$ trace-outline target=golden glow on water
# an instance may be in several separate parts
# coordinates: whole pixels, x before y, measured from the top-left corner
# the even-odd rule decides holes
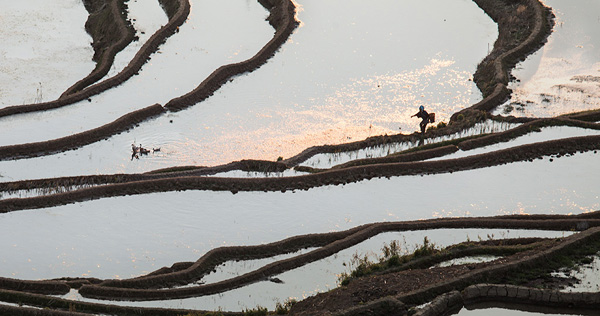
[[[471,104],[475,87],[468,72],[453,69],[454,60],[431,59],[429,63],[418,69],[399,73],[380,74],[352,80],[331,89],[332,92],[322,97],[309,99],[306,104],[298,104],[293,107],[280,107],[276,104],[268,109],[257,112],[250,110],[237,113],[228,113],[220,122],[205,122],[204,125],[195,127],[200,135],[206,135],[195,139],[188,138],[163,146],[169,160],[176,159],[182,164],[207,165],[216,165],[244,159],[255,159],[274,160],[280,157],[289,158],[312,146],[344,143],[362,140],[371,136],[401,133],[410,134],[418,129],[419,119],[409,117],[417,112],[419,105],[424,105],[428,111],[436,113],[437,121],[447,121],[450,115]]]

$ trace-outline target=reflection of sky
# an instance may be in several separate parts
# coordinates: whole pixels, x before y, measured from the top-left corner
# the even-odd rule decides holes
[[[180,300],[141,302],[122,302],[117,304],[152,307],[173,308],[199,308],[209,310],[218,310],[220,306],[223,310],[232,311],[253,308],[258,305],[273,309],[276,302],[283,302],[289,298],[299,300],[338,287],[338,275],[344,272],[350,272],[352,258],[356,254],[362,256],[367,255],[371,261],[376,261],[378,257],[384,256],[381,249],[384,244],[388,244],[392,241],[397,241],[401,249],[400,254],[412,252],[423,243],[425,236],[429,239],[431,243],[440,248],[469,240],[475,241],[493,239],[537,237],[562,237],[569,236],[570,232],[520,230],[480,229],[441,229],[437,230],[382,233],[378,235],[323,259],[275,276],[283,282],[278,284],[267,281],[258,282],[220,294]],[[273,258],[268,259],[234,262],[229,262],[225,265],[228,271],[229,277],[260,267],[260,263],[273,262]],[[65,298],[97,302],[97,301],[83,298],[73,291]],[[220,273],[221,267],[217,267],[217,273]]]
[[[34,278],[68,275],[77,276],[84,274],[105,277],[118,275],[122,277],[153,270],[178,261],[192,261],[213,248],[224,245],[251,245],[271,242],[301,234],[346,230],[366,223],[466,216],[488,216],[514,214],[579,214],[600,209],[597,187],[581,179],[593,179],[597,174],[597,154],[589,152],[567,157],[513,163],[495,167],[444,174],[373,179],[345,185],[318,187],[306,191],[266,192],[241,192],[237,193],[204,191],[171,192],[108,198],[49,208],[0,214],[0,253],[11,253],[0,259],[0,265],[6,273],[18,273],[13,277]],[[470,235],[474,241],[478,236]]]
[[[513,95],[511,102],[526,105],[522,106],[513,104],[515,110],[509,114],[521,116],[538,116],[547,117],[577,111],[600,108],[600,60],[600,15],[600,2],[593,0],[572,1],[564,0],[545,0],[545,4],[553,8],[556,18],[556,24],[547,44],[539,51],[520,64],[513,73],[521,82],[511,84]],[[575,76],[592,76],[591,80],[573,80]],[[501,107],[497,112],[501,113],[505,108]]]
[[[86,33],[84,26],[88,15],[82,1],[62,0],[51,1],[41,0],[13,1],[5,0],[1,2],[0,19],[0,107],[45,101],[56,99],[69,87],[94,69],[95,64],[92,60],[93,52],[91,45],[91,37]]]
[[[303,23],[292,35],[290,39],[269,62],[254,72],[234,78],[204,102],[184,111],[167,115],[144,123],[133,130],[75,151],[40,158],[1,163],[7,179],[37,178],[63,175],[126,172],[139,172],[179,165],[214,165],[247,158],[275,160],[280,156],[287,158],[311,146],[360,140],[369,136],[402,132],[410,133],[418,128],[418,119],[410,117],[421,103],[437,115],[438,121],[446,120],[454,112],[480,100],[479,92],[470,79],[478,61],[487,54],[488,44],[496,39],[496,25],[470,0],[452,1],[433,0],[412,2],[382,1],[365,5],[364,1],[324,1],[303,1],[299,16]],[[130,162],[130,145],[134,142],[150,147],[161,147],[161,153]],[[182,31],[169,40],[153,60],[163,60],[171,42],[177,43]],[[12,123],[12,128],[38,126],[33,117],[29,122]],[[131,104],[110,103],[102,106],[120,108]],[[143,70],[152,74],[155,67],[146,66]],[[98,119],[88,111],[86,120]],[[107,97],[93,97],[94,103]],[[79,121],[70,116],[64,122]],[[332,14],[341,8],[344,14]],[[136,76],[131,80],[140,80],[141,76]],[[22,132],[24,138],[31,133]]]
[[[136,0],[127,2],[128,17],[136,32],[138,39],[129,44],[125,49],[121,51],[116,55],[111,68],[103,80],[107,78],[112,77],[121,71],[126,67],[139,50],[153,34],[168,22],[168,18],[158,1],[152,1]]]
[[[39,112],[0,118],[0,145],[6,145],[35,142],[62,137],[101,126],[133,111],[158,103],[162,104],[193,89],[217,68],[224,64],[242,61],[252,56],[273,37],[273,29],[264,19],[268,12],[257,2],[244,3],[238,0],[231,3],[221,1],[193,0],[190,16],[175,34],[167,39],[143,66],[138,73],[122,84],[90,98],[69,106],[49,111]]]
[[[182,163],[193,157],[204,165],[214,165],[244,158],[266,159],[273,160],[280,156],[289,157],[310,146],[339,143],[363,139],[369,136],[402,132],[413,132],[418,126],[418,120],[410,117],[422,103],[431,111],[437,113],[440,121],[448,118],[452,113],[477,101],[481,96],[469,78],[477,63],[487,52],[487,43],[495,40],[495,24],[471,1],[461,1],[450,4],[446,1],[424,1],[414,2],[380,1],[366,5],[363,1],[341,1],[300,1],[301,9],[298,16],[302,23],[281,50],[265,65],[253,73],[239,77],[216,92],[214,96],[191,109],[175,114],[173,129],[181,130],[181,138],[191,141],[180,144],[179,140],[165,139]],[[132,133],[147,135],[152,132],[150,127],[143,126]]]

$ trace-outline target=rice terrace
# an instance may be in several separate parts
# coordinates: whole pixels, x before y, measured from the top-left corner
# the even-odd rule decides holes
[[[600,2],[591,0],[103,0],[3,1],[0,13],[0,209],[0,315],[484,315],[597,315],[600,308],[600,189]]]

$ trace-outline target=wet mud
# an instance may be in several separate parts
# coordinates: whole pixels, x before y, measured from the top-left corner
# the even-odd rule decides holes
[[[417,306],[435,300],[438,296],[455,291],[462,291],[475,284],[486,283],[516,271],[530,269],[544,264],[552,258],[571,249],[578,247],[597,239],[600,233],[599,228],[592,228],[580,233],[548,243],[541,247],[534,250],[524,252],[495,261],[471,265],[463,265],[441,270],[431,269],[409,270],[396,274],[396,278],[388,276],[389,283],[394,282],[388,287],[395,287],[395,291],[377,293],[368,301],[367,306],[373,304],[372,309],[381,309],[381,305],[377,304],[377,299],[390,298],[409,306]],[[347,287],[341,288],[303,300],[292,307],[289,315],[351,315],[352,308],[348,308],[349,302],[353,302],[358,306],[368,295],[368,288],[374,288],[378,282],[382,283],[387,279],[378,279],[374,277],[363,280],[361,284],[352,285],[352,281]],[[445,308],[441,311],[437,310],[438,314],[423,314],[427,315],[441,315],[457,309],[456,303],[460,304],[460,300],[452,299],[453,304],[448,304],[447,298],[441,305]],[[393,309],[386,312],[399,313],[396,315],[408,315],[407,313]],[[420,280],[415,284],[410,283],[415,279]],[[568,307],[568,302],[562,302],[564,307]],[[383,315],[386,313],[378,313],[374,315]]]
[[[127,10],[125,1],[121,0],[85,0],[84,4],[89,13],[88,20],[85,25],[86,30],[93,40],[92,45],[94,49],[94,54],[93,59],[97,64],[94,70],[86,77],[82,79],[67,89],[61,96],[62,97],[69,95],[81,90],[103,78],[109,71],[116,55],[133,41],[135,32],[126,15]]]

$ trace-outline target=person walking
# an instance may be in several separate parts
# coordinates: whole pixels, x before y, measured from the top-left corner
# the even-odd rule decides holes
[[[410,117],[417,117],[422,119],[421,123],[420,121],[421,134],[424,134],[425,132],[426,127],[430,120],[430,115],[429,113],[425,111],[424,106],[421,105],[419,108],[419,112],[412,116]]]

